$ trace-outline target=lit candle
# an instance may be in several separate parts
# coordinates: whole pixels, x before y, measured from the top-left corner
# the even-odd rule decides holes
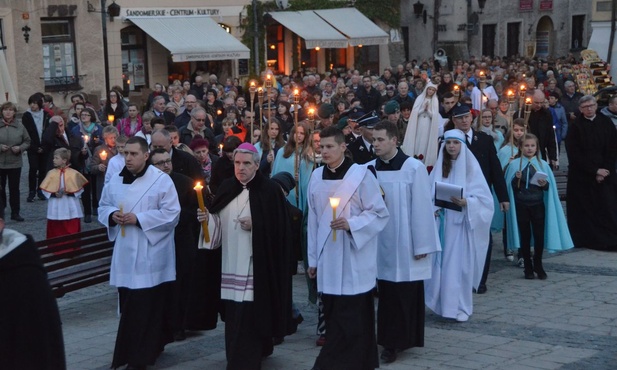
[[[108,118],[108,122],[112,125],[115,120],[115,116],[113,114],[109,114],[107,118]]]
[[[311,107],[308,111],[309,120],[313,120],[314,118],[314,109],[312,108]]]
[[[121,236],[124,237],[125,235],[125,230],[124,225],[121,225]],[[123,206],[121,203],[119,207],[120,209],[120,213],[122,217],[123,215]]]
[[[219,151],[221,154],[223,150],[223,146],[222,142],[219,146]]]
[[[219,109],[218,111],[217,109],[217,115],[221,115],[222,113],[223,112]]]
[[[338,198],[330,197],[329,199],[333,214],[333,221],[337,220],[336,219],[336,210],[339,204],[340,200],[340,198]],[[333,241],[336,241],[336,230],[333,230]]]
[[[255,87],[255,83],[256,82],[252,81],[251,80],[250,87],[254,88]]]
[[[197,182],[197,183],[193,189],[195,190],[197,195],[199,207],[202,212],[205,212],[205,208],[202,191],[203,187],[200,182]],[[204,241],[207,243],[211,242],[210,241],[210,237],[207,222],[203,220],[202,224],[202,228],[204,236]]]
[[[82,134],[82,138],[84,142],[84,148],[87,148],[87,144],[89,140],[89,136],[84,134],[83,136]]]
[[[108,155],[106,151],[105,152],[104,150],[99,153],[100,158],[103,162],[106,161]]]

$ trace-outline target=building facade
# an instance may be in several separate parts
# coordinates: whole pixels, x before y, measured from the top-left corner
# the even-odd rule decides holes
[[[449,57],[466,59],[472,56],[517,56],[546,58],[550,56],[557,57],[579,52],[585,48],[591,36],[590,24],[592,5],[592,0],[446,0],[424,1],[403,0],[401,4],[402,22],[402,31],[405,41],[405,49],[409,59],[426,59],[432,56],[437,49],[443,48]]]

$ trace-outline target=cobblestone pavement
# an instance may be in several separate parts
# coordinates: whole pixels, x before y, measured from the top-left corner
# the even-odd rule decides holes
[[[523,270],[503,258],[500,234],[496,234],[491,272],[488,281],[488,293],[474,296],[474,313],[466,324],[443,319],[427,310],[425,341],[425,347],[410,349],[400,354],[396,362],[382,365],[382,369],[595,369],[617,369],[617,254],[582,249],[546,256],[545,263],[548,280],[523,280]],[[99,285],[68,294],[58,300],[63,326],[67,361],[70,369],[81,370],[110,368],[118,322],[115,289],[105,284]],[[273,355],[263,361],[263,370],[298,370],[311,368],[320,348],[315,346],[316,308],[307,302],[307,294],[303,276],[297,275],[294,279],[294,299],[299,305],[305,319],[295,335],[285,338],[285,342],[276,347]],[[215,330],[204,332],[191,332],[185,341],[168,345],[152,369],[225,369],[225,362],[223,322]],[[6,226],[34,235],[37,240],[45,237],[45,202],[26,203],[27,184],[22,180],[22,214],[27,222],[17,223],[9,220]],[[91,224],[83,224],[84,228],[100,227],[95,221]],[[26,168],[21,177],[25,180]]]

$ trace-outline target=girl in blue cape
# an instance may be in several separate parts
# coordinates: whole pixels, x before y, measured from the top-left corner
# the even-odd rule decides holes
[[[518,157],[511,161],[506,170],[506,183],[511,205],[506,217],[508,233],[508,247],[513,248],[520,248],[524,261],[524,273],[526,279],[534,279],[534,271],[540,279],[546,279],[547,275],[543,268],[542,257],[545,248],[550,252],[563,251],[574,247],[557,192],[556,182],[548,163],[540,158],[538,150],[538,138],[532,134],[526,134],[522,139]],[[530,248],[532,243],[532,232],[533,230],[534,252],[532,263]],[[547,176],[536,176],[538,181],[532,181],[539,171]]]

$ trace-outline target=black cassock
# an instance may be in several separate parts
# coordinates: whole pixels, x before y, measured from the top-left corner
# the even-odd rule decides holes
[[[226,350],[228,357],[228,369],[249,367],[249,363],[261,362],[261,353],[268,355],[272,348],[272,337],[284,337],[288,331],[289,319],[291,315],[291,286],[290,253],[292,242],[291,224],[285,198],[278,184],[267,178],[257,171],[254,178],[245,186],[249,191],[249,199],[252,223],[254,294],[253,302],[239,302],[225,301],[225,307],[234,307],[226,319]],[[218,213],[243,191],[243,185],[234,177],[223,181],[209,209],[210,213]],[[259,341],[263,341],[264,347],[263,351],[251,351],[249,347],[254,347]],[[249,337],[261,338],[251,343]],[[247,354],[241,358],[233,354]],[[221,249],[234,247],[222,245]],[[234,328],[232,333],[228,328]]]
[[[0,296],[2,300],[0,307],[0,368],[7,369],[39,369],[59,370],[66,369],[63,339],[60,317],[56,302],[49,285],[46,272],[42,264],[37,250],[30,236],[26,241],[0,259]]]
[[[569,128],[566,143],[569,166],[567,189],[567,218],[570,231],[575,246],[596,249],[617,251],[617,176],[614,172],[617,158],[617,131],[609,118],[601,114],[597,114],[593,120],[589,120],[580,115]],[[596,171],[600,168],[610,170],[610,175],[601,183],[596,182]]]

